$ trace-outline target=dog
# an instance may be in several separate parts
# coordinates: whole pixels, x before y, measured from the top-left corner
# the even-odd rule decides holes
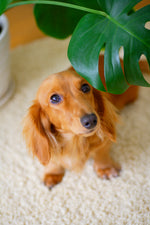
[[[117,111],[123,108],[127,104],[136,100],[138,96],[138,86],[132,86],[124,93],[120,95],[109,94],[104,92],[99,91],[92,87],[85,79],[78,75],[73,68],[69,68],[68,70],[58,73],[50,75],[40,86],[37,92],[36,97],[25,118],[24,123],[23,133],[28,150],[33,153],[45,167],[45,171],[43,179],[44,184],[50,189],[57,184],[62,181],[65,173],[65,169],[77,171],[81,171],[86,162],[89,158],[93,158],[94,162],[93,166],[96,173],[100,178],[110,179],[112,177],[117,177],[119,174],[121,169],[120,165],[113,160],[109,154],[112,143],[116,141],[116,124],[118,120],[118,115]]]

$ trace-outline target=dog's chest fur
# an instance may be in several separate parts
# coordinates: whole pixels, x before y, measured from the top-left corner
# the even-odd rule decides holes
[[[91,155],[91,153],[95,150],[97,150],[101,144],[101,141],[99,137],[95,134],[90,137],[85,137],[78,135],[67,134],[63,134],[63,144],[61,145],[60,152],[61,152],[60,157],[61,163],[64,167],[69,169],[78,171],[82,169],[84,165],[87,160]]]

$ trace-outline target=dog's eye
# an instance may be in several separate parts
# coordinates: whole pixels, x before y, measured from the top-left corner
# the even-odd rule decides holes
[[[89,85],[85,83],[85,85],[84,83],[81,87],[81,91],[84,93],[88,93],[90,90],[90,86]]]
[[[53,94],[50,99],[50,101],[52,104],[56,104],[61,102],[62,100],[61,96],[57,94]]]

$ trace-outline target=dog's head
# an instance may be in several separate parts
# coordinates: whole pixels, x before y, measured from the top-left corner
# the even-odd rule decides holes
[[[35,99],[33,104],[30,108],[28,114],[25,119],[23,132],[28,148],[38,157],[42,164],[46,164],[49,162],[52,151],[54,154],[56,145],[59,145],[59,138],[61,133],[70,133],[74,135],[81,135],[86,137],[94,135],[96,133],[101,138],[108,136],[111,140],[115,140],[115,130],[116,114],[114,109],[112,105],[106,98],[103,93],[98,91],[91,86],[88,82],[76,73],[73,69],[69,69],[60,73],[49,76],[41,85],[37,93],[36,99]]]

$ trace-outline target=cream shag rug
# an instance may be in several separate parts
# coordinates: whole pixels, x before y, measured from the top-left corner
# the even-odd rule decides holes
[[[11,55],[12,59],[12,74],[15,78],[16,82],[16,91],[11,100],[0,109],[0,225],[14,224],[19,225],[37,225],[41,224],[46,225],[111,225],[134,224],[139,225],[143,224],[146,225],[150,224],[150,88],[141,88],[139,99],[133,104],[126,107],[122,112],[123,124],[118,126],[117,132],[118,132],[117,144],[113,144],[112,151],[113,158],[122,165],[121,177],[109,181],[99,179],[93,171],[92,160],[89,161],[81,174],[77,174],[67,171],[62,183],[58,185],[50,191],[42,184],[41,179],[43,168],[36,159],[34,161],[28,153],[22,138],[22,120],[30,105],[42,80],[46,78],[49,74],[66,69],[70,64],[67,58],[67,48],[69,40],[62,41],[49,38],[44,39],[34,42],[25,46],[21,46],[13,50]]]

